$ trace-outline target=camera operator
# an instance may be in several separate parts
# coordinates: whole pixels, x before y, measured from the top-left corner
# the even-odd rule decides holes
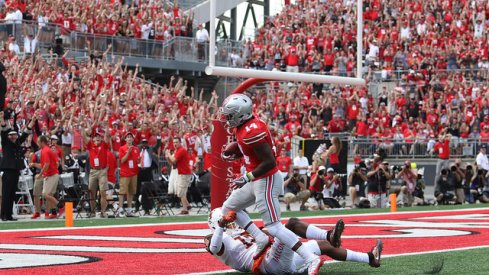
[[[300,211],[304,211],[308,209],[305,205],[310,196],[310,192],[306,188],[305,184],[304,179],[300,176],[298,168],[294,168],[291,177],[290,175],[285,179],[284,184],[285,190],[284,201],[286,204],[286,208],[289,212],[291,209],[290,205],[291,203],[299,200],[301,203],[300,207]]]
[[[367,173],[367,177],[368,199],[372,208],[383,208],[387,206],[387,181],[391,179],[390,173],[388,169],[384,163],[382,163],[382,158],[378,156],[374,159],[372,166],[372,170]]]
[[[316,173],[312,175],[309,188],[311,194],[309,196],[314,197],[318,204],[318,208],[321,210],[324,210],[324,207],[322,203],[323,196],[322,192],[324,186],[326,182],[325,177],[326,168],[323,166],[319,166],[317,171]]]
[[[367,182],[366,171],[365,164],[356,164],[354,169],[349,175],[347,181],[348,181],[349,191],[352,201],[352,206],[358,207],[359,203],[361,197],[365,197],[365,182]]]
[[[469,164],[466,165],[465,174],[465,179],[463,183],[463,185],[465,200],[469,203],[475,203],[475,200],[473,194],[471,193],[471,189],[472,183],[475,178],[477,174],[474,170],[473,166]]]
[[[398,200],[405,206],[412,206],[414,199],[413,194],[415,190],[417,177],[416,173],[412,167],[411,163],[408,159],[397,176],[402,179],[402,185],[400,189]]]
[[[456,200],[455,204],[463,204],[465,200],[465,196],[463,186],[463,182],[465,178],[465,172],[461,167],[461,159],[455,159],[455,164],[451,166],[451,172],[453,175],[454,186],[455,190]]]
[[[489,184],[487,176],[487,171],[478,167],[477,173],[473,179],[470,189],[470,191],[474,198],[474,201],[478,200],[482,203],[489,203]]]
[[[438,204],[447,204],[454,199],[455,193],[454,184],[453,186],[454,182],[452,179],[452,175],[450,175],[450,171],[446,169],[442,169],[439,176],[438,175],[438,180],[435,186],[435,190],[434,194]]]
[[[417,176],[416,185],[415,189],[413,193],[414,201],[417,205],[426,205],[426,203],[424,197],[424,190],[426,186],[424,179],[424,168],[422,168],[417,171]]]

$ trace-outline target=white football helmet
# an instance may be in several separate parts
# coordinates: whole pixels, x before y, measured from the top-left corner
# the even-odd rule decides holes
[[[219,222],[223,216],[222,209],[220,208],[216,208],[209,213],[208,221],[208,225],[212,233],[213,232],[219,227]],[[229,235],[232,236],[236,236],[242,233],[244,231],[234,222],[228,224],[226,228],[224,228],[225,232]]]
[[[252,117],[252,100],[247,96],[243,94],[232,94],[225,99],[220,110],[220,120],[225,123],[228,128],[234,128],[239,126]]]

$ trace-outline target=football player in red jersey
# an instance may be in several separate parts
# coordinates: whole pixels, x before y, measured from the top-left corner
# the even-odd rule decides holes
[[[298,237],[280,222],[280,206],[278,198],[283,189],[283,178],[277,167],[275,158],[276,150],[270,133],[266,124],[252,114],[252,100],[244,94],[232,94],[224,100],[220,116],[226,127],[232,129],[244,159],[246,168],[246,174],[234,180],[231,186],[234,190],[222,206],[223,213],[227,214],[230,210],[236,212],[236,223],[252,235],[257,242],[255,259],[262,257],[270,244],[270,238],[257,227],[243,210],[256,203],[266,228],[271,235],[277,238],[289,248],[298,253],[306,262],[309,274],[317,274],[323,263],[321,259],[300,242]],[[223,153],[223,159],[229,159],[233,157]]]

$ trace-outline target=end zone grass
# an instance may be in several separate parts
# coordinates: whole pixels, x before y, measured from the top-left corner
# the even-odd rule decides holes
[[[395,256],[382,259],[382,266],[379,268],[372,268],[366,264],[347,262],[336,262],[323,265],[319,274],[338,275],[348,275],[357,274],[365,275],[372,274],[407,275],[430,274],[444,274],[448,275],[459,274],[475,274],[477,275],[488,274],[489,268],[489,261],[486,260],[489,254],[489,248],[481,248],[450,252],[444,252],[405,256]],[[224,274],[244,274],[237,272],[230,272]],[[442,262],[441,270],[438,268]],[[215,273],[219,275],[224,273]]]

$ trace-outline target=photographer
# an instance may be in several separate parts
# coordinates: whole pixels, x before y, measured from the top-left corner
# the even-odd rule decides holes
[[[473,180],[476,178],[477,174],[474,170],[472,165],[468,164],[466,165],[465,174],[465,178],[463,186],[465,199],[468,203],[475,203],[475,200],[473,195],[471,192],[471,188]]]
[[[326,182],[325,177],[326,168],[323,166],[319,166],[318,169],[317,173],[313,174],[311,178],[309,189],[311,194],[309,196],[314,197],[318,204],[318,208],[321,210],[324,210],[324,207],[322,203],[323,196],[322,192],[324,186]]]
[[[455,195],[455,191],[453,183],[452,176],[449,171],[450,170],[444,169],[442,169],[439,176],[435,186],[435,190],[434,194],[438,204],[447,204],[454,199]]]
[[[300,207],[300,211],[305,211],[308,209],[305,205],[310,196],[310,192],[306,188],[304,180],[299,174],[299,168],[294,168],[292,176],[289,176],[285,179],[284,184],[285,190],[284,201],[286,204],[286,208],[289,212],[291,209],[290,205],[291,203],[299,200],[301,203]]]
[[[472,181],[472,183],[470,187],[470,191],[473,197],[475,203],[475,200],[479,200],[482,203],[489,203],[489,184],[487,176],[487,171],[483,169],[479,168],[478,167],[477,172]]]
[[[405,161],[404,165],[399,173],[397,177],[401,178],[403,182],[400,190],[398,200],[405,206],[412,206],[414,199],[413,194],[415,190],[417,177],[416,173],[412,167],[410,160]]]
[[[358,207],[359,203],[361,197],[365,197],[365,182],[367,182],[366,171],[365,165],[360,164],[356,164],[354,169],[349,175],[347,181],[348,181],[349,191],[352,201],[352,206],[354,206]]]
[[[391,179],[390,173],[388,169],[384,163],[382,163],[382,158],[378,156],[374,159],[372,166],[372,170],[367,173],[367,177],[368,199],[370,202],[371,207],[378,208],[385,208],[387,205],[387,181]]]
[[[455,182],[453,183],[455,190],[456,200],[455,204],[463,204],[465,200],[465,196],[463,186],[463,182],[465,178],[465,172],[461,167],[461,160],[456,158],[454,166],[453,164],[451,168],[451,173],[453,174],[453,178],[451,179]]]
[[[424,168],[422,168],[417,171],[417,176],[416,185],[415,189],[413,193],[414,201],[416,205],[426,205],[426,203],[424,197],[424,190],[426,186],[424,179]]]

